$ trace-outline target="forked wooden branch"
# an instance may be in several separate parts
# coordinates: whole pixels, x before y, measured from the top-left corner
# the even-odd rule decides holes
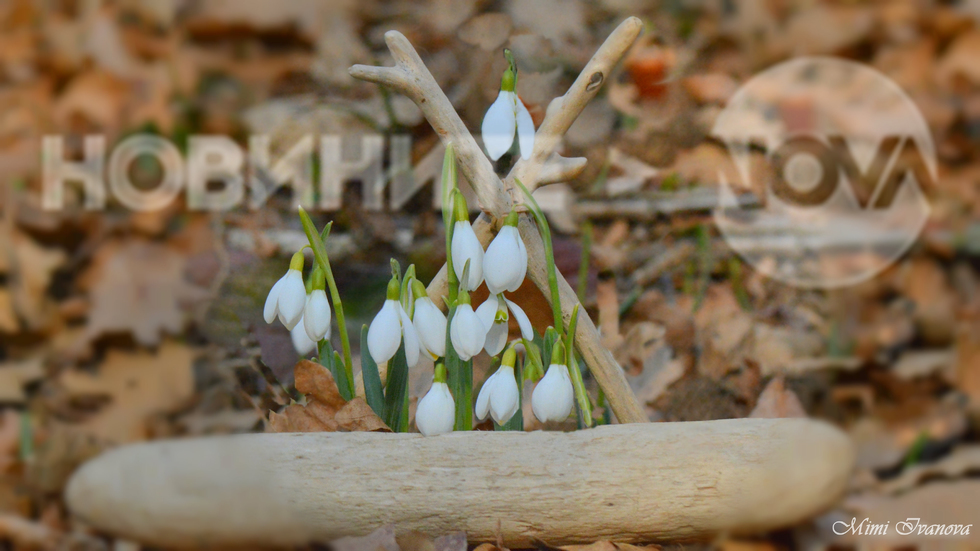
[[[460,173],[471,183],[484,211],[473,226],[484,247],[491,241],[495,227],[509,211],[521,192],[515,190],[514,181],[519,178],[531,191],[540,185],[570,179],[585,167],[585,158],[563,158],[556,151],[563,136],[609,76],[612,70],[640,34],[642,22],[633,16],[621,23],[605,41],[566,93],[549,104],[545,118],[536,133],[534,149],[528,160],[519,159],[504,182],[497,177],[489,160],[480,148],[408,40],[395,30],[385,34],[386,42],[396,62],[395,67],[352,66],[349,73],[354,77],[390,87],[413,100],[445,144],[453,144],[456,150]],[[646,422],[647,417],[631,390],[620,367],[601,343],[598,332],[588,316],[583,316],[578,323],[576,342],[586,364],[603,390],[618,420],[624,423]],[[528,274],[547,299],[551,301],[541,237],[533,223],[523,216],[520,229],[529,251]],[[561,306],[566,327],[577,298],[563,277],[559,277]],[[439,305],[446,292],[446,269],[444,265],[428,287],[429,296]]]
[[[165,548],[299,546],[351,535],[363,535],[391,522],[398,532],[417,530],[435,536],[463,529],[471,543],[496,541],[499,533],[507,547],[531,547],[534,538],[555,545],[605,540],[632,542],[704,539],[726,532],[765,531],[794,524],[832,506],[845,489],[856,456],[846,435],[828,424],[804,419],[740,419],[723,421],[616,425],[569,433],[543,431],[494,433],[456,432],[435,437],[412,434],[344,433],[257,434],[147,443],[113,450],[82,466],[67,485],[66,502],[75,517],[110,534]]]

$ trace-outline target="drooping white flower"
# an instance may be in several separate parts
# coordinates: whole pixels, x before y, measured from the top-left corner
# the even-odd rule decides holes
[[[508,310],[513,314],[518,323],[522,336],[529,341],[534,337],[532,325],[528,317],[521,307],[501,295],[491,295],[476,309],[476,315],[487,329],[484,347],[489,355],[494,356],[501,352],[506,344],[509,331],[509,319]]]
[[[421,345],[422,351],[427,353],[434,359],[445,355],[447,321],[445,316],[426,294],[425,288],[416,279],[413,283],[413,290],[415,297],[413,322]]]
[[[302,252],[296,252],[290,263],[290,267],[284,276],[277,281],[269,292],[264,306],[263,315],[266,322],[271,323],[277,316],[287,329],[292,330],[298,323],[302,317],[306,301],[306,290],[302,272],[304,261]]]
[[[435,365],[434,381],[428,392],[418,403],[415,420],[417,428],[424,436],[432,436],[447,433],[453,430],[455,419],[455,402],[445,381],[446,375],[444,364],[439,363]]]
[[[526,247],[521,238],[517,226],[518,217],[516,212],[512,211],[508,216],[504,225],[487,248],[483,261],[484,269],[483,273],[488,289],[492,295],[501,293],[505,291],[514,292],[520,287],[526,276],[528,259]]]
[[[475,407],[475,414],[480,421],[484,420],[489,413],[497,424],[502,425],[511,419],[518,409],[520,401],[520,395],[515,376],[513,366],[503,363],[498,370],[485,381],[478,395]]]
[[[532,394],[532,409],[536,418],[542,422],[554,421],[558,422],[566,420],[572,411],[574,397],[574,391],[569,373],[569,369],[566,365],[553,363],[549,367],[545,375],[536,385]]]
[[[453,267],[460,281],[460,285],[468,291],[474,291],[483,281],[484,251],[468,219],[455,221],[451,245],[451,251]],[[464,271],[469,261],[468,272],[464,279],[463,275]]]
[[[433,382],[432,386],[423,398],[419,401],[416,412],[416,426],[423,435],[430,436],[447,433],[453,430],[455,418],[455,403],[446,383],[442,382]]]
[[[331,311],[329,302],[324,289],[318,289],[314,288],[308,296],[304,310],[302,322],[306,333],[312,341],[317,342],[325,338],[329,340],[331,331]]]
[[[450,325],[450,336],[453,347],[460,359],[464,361],[468,360],[479,353],[483,349],[487,333],[487,328],[474,311],[467,297],[465,302],[457,306]]]
[[[509,52],[505,52],[510,63],[501,80],[501,88],[497,98],[487,111],[482,123],[482,137],[489,156],[495,161],[510,149],[513,143],[515,131],[517,132],[521,157],[526,160],[530,158],[533,148],[535,132],[533,120],[515,91],[516,87],[517,71]]]
[[[301,320],[290,332],[291,340],[295,350],[301,357],[305,358],[316,349],[317,343],[310,339]]]
[[[415,366],[418,361],[420,351],[418,337],[411,320],[398,299],[400,288],[398,281],[393,278],[388,286],[387,299],[379,312],[372,321],[367,336],[369,353],[378,364],[389,361],[396,353],[403,340],[404,344],[407,363],[409,367]]]

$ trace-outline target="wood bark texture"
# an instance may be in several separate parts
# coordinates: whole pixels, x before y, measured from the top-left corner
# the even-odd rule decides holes
[[[98,529],[114,535],[162,547],[240,546],[293,546],[367,533],[392,522],[398,531],[418,530],[436,536],[462,529],[472,542],[495,541],[498,531],[508,547],[529,546],[534,539],[557,545],[606,539],[623,542],[703,540],[721,532],[750,532],[790,525],[830,507],[841,496],[855,460],[849,438],[829,424],[805,419],[743,419],[702,422],[614,425],[576,432],[459,432],[428,438],[415,434],[344,433],[255,434],[147,443],[115,449],[84,465],[70,480],[65,497],[73,514]]]

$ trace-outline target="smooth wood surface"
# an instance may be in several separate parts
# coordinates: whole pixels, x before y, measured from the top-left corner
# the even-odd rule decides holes
[[[741,419],[705,422],[615,425],[574,432],[460,432],[429,438],[416,434],[342,433],[257,434],[139,444],[112,450],[83,466],[71,479],[65,496],[72,513],[99,530],[145,543],[168,547],[263,545],[296,545],[367,533],[390,522],[400,531],[417,530],[436,536],[458,530],[466,531],[471,542],[495,541],[498,526],[507,547],[527,546],[533,537],[552,544],[583,543],[600,539],[634,542],[704,539],[723,531],[746,532],[783,527],[818,513],[834,504],[842,493],[855,459],[848,437],[831,425],[804,419]]]

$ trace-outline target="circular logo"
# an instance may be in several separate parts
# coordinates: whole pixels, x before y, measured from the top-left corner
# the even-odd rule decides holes
[[[714,213],[715,222],[731,247],[757,270],[770,277],[799,287],[831,288],[854,284],[873,277],[903,254],[917,238],[930,212],[923,189],[934,185],[936,178],[935,148],[927,124],[912,101],[889,78],[864,65],[838,58],[799,58],[775,66],[745,82],[717,118],[712,134],[726,144],[732,164],[720,172],[720,202]]]

